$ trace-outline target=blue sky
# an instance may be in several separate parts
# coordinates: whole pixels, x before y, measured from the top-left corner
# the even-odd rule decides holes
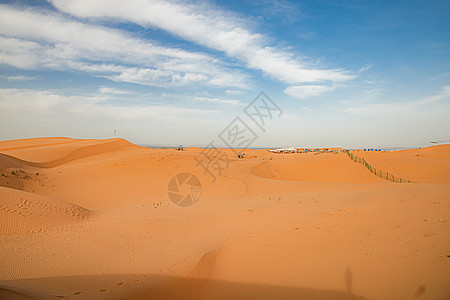
[[[259,132],[253,147],[276,146],[331,146],[354,147],[423,146],[434,140],[449,140],[450,133],[450,2],[446,1],[205,1],[176,1],[51,0],[43,1],[2,1],[0,5],[0,140],[44,136],[65,136],[81,138],[111,138],[115,128],[119,136],[137,144],[182,145],[206,145],[212,140],[221,145],[217,136],[263,90],[283,111],[283,115],[271,121],[265,132]]]

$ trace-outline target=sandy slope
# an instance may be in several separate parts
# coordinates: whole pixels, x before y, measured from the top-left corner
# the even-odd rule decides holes
[[[2,199],[0,209],[2,212],[2,221],[0,224],[0,234],[12,234],[33,233],[57,229],[61,226],[65,226],[81,219],[87,219],[93,215],[90,211],[82,207],[73,204],[60,201],[34,194],[3,187],[0,187],[0,198]]]
[[[449,145],[439,145],[420,149],[405,150],[390,152],[369,152],[359,151],[355,152],[356,155],[363,157],[371,164],[376,166],[381,170],[385,170],[391,172],[397,176],[418,182],[425,183],[450,183],[450,156]]]
[[[232,150],[222,150],[231,163],[215,182],[194,160],[203,158],[201,149],[189,148],[183,152],[142,148],[120,139],[100,140],[75,140],[64,138],[41,138],[0,142],[0,262],[0,299],[320,299],[449,299],[450,291],[447,281],[450,275],[450,225],[449,146],[385,153],[358,153],[380,169],[421,182],[417,184],[394,184],[379,178],[343,154],[271,154],[265,151],[247,151],[247,159],[238,159]],[[179,172],[192,172],[202,181],[201,200],[189,208],[178,208],[167,199],[167,184]]]
[[[271,179],[301,181],[317,181],[359,183],[380,182],[384,182],[384,180],[373,175],[369,172],[361,165],[355,164],[350,161],[345,153],[332,154],[322,153],[308,153],[293,155],[284,159],[270,160],[260,164],[253,169],[255,175]]]

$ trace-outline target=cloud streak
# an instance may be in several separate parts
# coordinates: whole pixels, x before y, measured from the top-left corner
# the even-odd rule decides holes
[[[450,86],[444,86],[441,92],[431,96],[420,99],[415,101],[407,102],[373,103],[358,107],[354,106],[344,109],[348,114],[377,117],[391,117],[408,116],[409,118],[420,117],[430,111],[439,116],[450,113],[450,102],[444,102],[441,100],[450,99]],[[432,107],[437,105],[441,109],[432,109]]]
[[[247,29],[248,25],[244,20],[228,11],[222,10],[209,4],[201,3],[149,0],[126,2],[115,0],[96,0],[88,1],[76,0],[72,1],[56,0],[51,0],[55,7],[61,11],[83,18],[118,19],[116,20],[133,22],[147,28],[156,27],[167,31],[188,41],[225,53],[228,57],[237,59],[245,64],[247,68],[259,70],[271,77],[286,83],[291,84],[326,82],[330,81],[338,82],[352,79],[356,76],[345,70],[339,69],[320,69],[285,50],[270,46],[268,37],[262,34]]]
[[[245,104],[238,100],[231,99],[227,99],[212,97],[194,97],[193,100],[195,102],[205,102],[214,103],[231,105],[238,106],[245,106]]]
[[[427,97],[426,97],[415,102],[415,104],[423,104],[432,103],[447,99],[450,99],[450,86],[444,86],[441,92],[435,95],[434,95]]]
[[[0,62],[22,69],[55,69],[60,70],[73,69],[87,72],[116,81],[129,82],[160,87],[185,86],[193,83],[212,86],[245,88],[248,79],[246,75],[231,69],[213,57],[202,53],[191,52],[180,49],[161,46],[150,41],[133,37],[120,30],[100,26],[85,24],[78,21],[74,21],[52,12],[44,10],[21,9],[6,5],[0,5]]]
[[[315,85],[304,85],[300,86],[290,86],[285,89],[284,92],[289,95],[296,98],[301,99],[306,99],[311,97],[318,96],[325,92],[334,90],[335,86]]]
[[[28,81],[36,79],[36,77],[26,76],[7,76],[6,79],[8,81]]]

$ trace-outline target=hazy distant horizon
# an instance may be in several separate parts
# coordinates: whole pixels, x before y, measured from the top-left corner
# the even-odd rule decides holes
[[[424,146],[401,146],[379,147],[368,147],[364,148],[354,147],[327,146],[294,146],[296,145],[290,146],[256,147],[251,147],[247,149],[254,150],[278,149],[286,147],[305,148],[309,149],[332,148],[355,149],[378,149],[386,151],[395,151],[400,150],[417,149],[432,146],[437,144],[432,144]],[[139,144],[139,146],[150,148],[157,148],[161,149],[176,148],[180,145],[157,145]],[[181,145],[185,148],[193,147],[198,148],[208,148],[208,145]],[[218,145],[217,148],[230,148],[225,145]]]
[[[251,146],[246,149],[256,150],[273,149],[288,147],[307,148],[311,149],[318,148],[332,148],[355,149],[371,149],[392,150],[396,150],[417,149],[437,145],[450,144],[450,142],[444,143],[441,142],[437,143],[424,143],[420,145],[385,145],[381,146],[371,145],[354,146],[332,145],[330,144],[326,145],[303,145],[300,143],[294,143],[282,145],[273,145]],[[176,148],[181,145],[185,148],[191,147],[202,148],[207,148],[209,143],[195,144],[166,143],[138,143],[120,136],[94,137],[80,137],[58,136],[24,136],[24,137],[5,139],[0,139],[2,141],[25,139],[55,137],[59,137],[77,139],[103,139],[122,138],[136,145],[149,148],[159,148],[163,149],[172,148]],[[218,144],[214,143],[214,146],[218,148],[231,148],[224,144]]]

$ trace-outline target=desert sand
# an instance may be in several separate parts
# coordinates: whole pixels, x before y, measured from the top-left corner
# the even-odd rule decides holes
[[[202,158],[202,149],[188,148],[183,151],[139,147],[121,139],[89,140],[62,138],[37,138],[0,142],[0,299],[322,299],[344,300],[357,299],[450,299],[450,144],[419,149],[388,152],[354,152],[376,167],[418,183],[393,183],[373,175],[363,165],[352,162],[345,153],[321,153],[275,154],[262,150],[250,150],[245,159],[238,159],[232,150],[224,150],[231,163],[215,181],[198,166],[195,158]],[[187,171],[198,177],[202,186],[201,198],[191,207],[178,207],[169,200],[167,190],[171,177]]]

